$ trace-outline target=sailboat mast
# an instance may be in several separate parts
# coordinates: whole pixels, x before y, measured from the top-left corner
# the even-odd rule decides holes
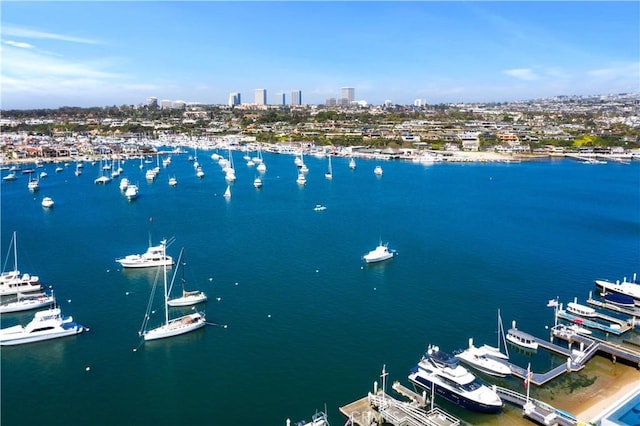
[[[18,270],[17,261],[17,239],[16,232],[15,230],[13,236],[14,254],[14,272],[18,273],[17,272]]]
[[[168,328],[169,321],[168,312],[168,303],[167,280],[167,276],[166,253],[166,244],[163,240],[162,246],[163,248],[162,253],[163,257],[164,279],[164,302],[165,320],[165,324]]]

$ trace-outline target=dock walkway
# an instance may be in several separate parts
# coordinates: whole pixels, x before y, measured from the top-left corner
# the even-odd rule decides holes
[[[526,395],[520,393],[509,389],[495,386],[493,388],[503,400],[519,407],[523,408],[523,415],[528,418],[539,424],[548,425],[573,426],[580,424],[576,417],[562,410],[557,409],[541,401],[531,398],[527,399]]]

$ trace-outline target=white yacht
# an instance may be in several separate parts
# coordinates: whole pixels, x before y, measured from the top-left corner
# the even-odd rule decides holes
[[[305,173],[300,172],[297,177],[296,182],[300,185],[305,185],[306,183],[306,178],[304,174]]]
[[[126,177],[122,177],[124,178],[121,178],[119,185],[120,190],[124,192],[127,188],[130,182],[128,178]]]
[[[46,295],[45,293],[31,294],[26,294],[18,293],[16,299],[0,304],[0,313],[7,313],[20,312],[39,308],[53,304],[55,301],[54,295]]]
[[[584,317],[594,317],[598,315],[595,309],[584,305],[579,304],[574,302],[567,303],[566,311],[572,314]]]
[[[260,177],[256,177],[254,180],[254,184],[253,182],[255,188],[261,188],[263,184],[262,179]]]
[[[160,244],[155,246],[149,246],[146,252],[142,254],[134,254],[125,256],[125,257],[116,259],[116,262],[120,263],[123,268],[141,268],[161,266],[165,265],[170,267],[174,263],[171,256],[166,255],[165,248],[167,244],[167,240],[162,240]]]
[[[28,183],[28,187],[29,191],[34,192],[39,190],[39,180],[37,179],[30,179]]]
[[[505,358],[507,356],[495,348],[485,345],[477,348],[473,343],[473,339],[470,338],[468,348],[464,350],[454,353],[455,357],[464,363],[476,369],[477,370],[496,377],[505,377],[511,374],[511,369],[507,364],[500,360]]]
[[[539,345],[533,336],[523,332],[513,327],[507,331],[506,340],[516,345],[526,349],[533,350],[537,350]]]
[[[74,322],[71,316],[67,317],[63,316],[59,307],[55,307],[47,310],[35,312],[33,319],[25,326],[17,325],[0,330],[0,345],[18,345],[68,336],[78,334],[86,330],[83,326]]]
[[[391,258],[396,254],[395,250],[388,250],[388,244],[383,244],[380,242],[378,246],[373,250],[364,255],[363,258],[367,263],[373,263],[383,261]]]
[[[374,169],[374,174],[376,174],[378,176],[382,176],[383,172],[382,167],[380,166],[376,166]]]
[[[436,346],[430,346],[416,367],[414,367],[408,377],[412,383],[430,392],[434,390],[436,394],[459,406],[475,411],[489,413],[498,413],[502,407],[502,400],[496,392],[481,382],[470,372],[465,368],[459,365],[457,359],[442,351]]]
[[[170,177],[168,181],[169,185],[173,187],[177,186],[177,179],[174,177]]]
[[[45,208],[50,208],[54,206],[54,202],[52,198],[50,197],[44,197],[42,200],[41,205]]]
[[[627,281],[626,276],[621,283],[619,280],[614,283],[606,280],[595,280],[595,285],[600,288],[607,293],[613,293],[620,294],[632,297],[634,300],[636,305],[640,305],[640,283],[637,282],[637,276],[634,272],[633,278],[631,281]]]
[[[132,201],[136,199],[138,195],[139,190],[137,185],[133,184],[129,184],[126,189],[124,194],[128,201]]]
[[[38,276],[27,274],[23,274],[18,270],[17,247],[17,239],[16,232],[14,232],[9,249],[13,246],[14,264],[14,268],[13,270],[0,273],[0,295],[11,295],[13,294],[39,291],[43,289]]]

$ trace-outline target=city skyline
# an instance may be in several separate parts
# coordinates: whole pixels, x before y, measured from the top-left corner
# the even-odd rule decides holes
[[[211,104],[227,104],[231,93],[243,93],[249,100],[258,86],[272,93],[304,93],[304,104],[323,104],[327,98],[340,98],[342,87],[355,88],[356,99],[379,105],[390,99],[395,104],[412,105],[417,98],[431,104],[453,102],[500,102],[568,95],[588,95],[640,91],[640,23],[638,2],[286,2],[53,2],[3,2],[0,33],[2,40],[1,109],[21,109],[138,104],[150,96]],[[281,26],[277,22],[301,22],[300,31]]]

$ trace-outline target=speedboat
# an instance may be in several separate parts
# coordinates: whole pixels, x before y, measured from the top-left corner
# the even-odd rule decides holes
[[[416,367],[412,369],[408,377],[412,383],[428,391],[434,389],[436,394],[459,406],[478,412],[491,413],[498,413],[502,407],[502,400],[496,392],[478,380],[475,375],[470,372],[465,368],[458,364],[458,359],[442,351],[436,346],[430,346]]]
[[[127,177],[123,177],[120,181],[119,187],[121,191],[125,192],[130,183],[129,179]]]
[[[0,345],[18,345],[68,336],[78,334],[86,330],[83,326],[74,322],[72,316],[63,316],[59,307],[55,307],[44,311],[39,311],[34,314],[34,318],[25,326],[17,325],[0,330]]]
[[[373,250],[363,256],[363,258],[367,263],[371,263],[383,261],[391,258],[396,254],[395,250],[388,250],[388,244],[383,244],[380,242],[378,246]]]
[[[53,207],[54,203],[53,199],[50,197],[44,197],[42,200],[41,205],[46,208],[50,208]]]
[[[172,257],[165,254],[164,248],[167,242],[166,240],[162,240],[160,245],[154,246],[150,246],[144,254],[134,254],[125,256],[125,257],[116,259],[116,262],[120,263],[123,268],[141,268],[161,266],[165,265],[170,266],[174,264]]]
[[[262,181],[263,180],[259,177],[257,177],[254,179],[254,183],[253,183],[255,188],[261,188],[263,184]]]
[[[295,422],[293,426],[329,426],[328,417],[324,412],[320,411],[315,413],[312,417],[310,421],[303,420]],[[291,425],[289,421],[287,421],[287,425]]]
[[[376,166],[374,169],[374,174],[381,176],[383,173],[382,167],[380,166]]]
[[[502,361],[493,357],[498,357],[504,359],[505,355],[493,348],[486,345],[479,347],[474,346],[472,339],[469,339],[469,345],[467,349],[454,353],[455,357],[464,363],[480,371],[493,376],[500,377],[505,377],[511,374],[511,370],[509,366]]]
[[[177,182],[178,183],[176,178],[174,177],[170,177],[168,182],[170,186],[175,187],[173,186],[177,186]]]
[[[32,294],[27,294],[17,293],[17,299],[1,304],[0,305],[0,313],[7,313],[20,312],[39,308],[53,304],[55,301],[53,295],[49,296],[44,293]]]
[[[319,204],[318,204],[314,207],[314,211],[323,211],[327,209],[327,207],[323,205]]]

